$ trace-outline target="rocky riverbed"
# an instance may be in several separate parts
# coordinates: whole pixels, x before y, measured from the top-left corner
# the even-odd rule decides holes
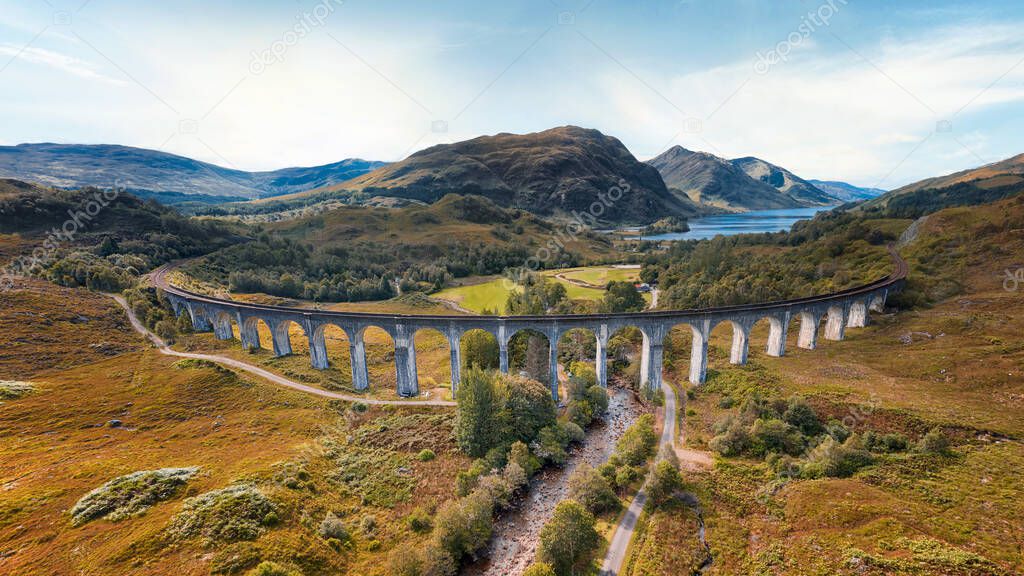
[[[562,469],[548,468],[537,475],[531,483],[529,493],[512,509],[503,514],[496,523],[493,537],[484,559],[465,568],[462,573],[475,576],[520,576],[535,558],[541,529],[553,513],[555,506],[561,501],[567,498],[569,477],[578,466],[585,462],[595,467],[606,461],[614,449],[616,441],[644,410],[642,406],[629,391],[614,387],[609,389],[610,397],[609,410],[603,422],[597,422],[588,429],[585,443],[571,454],[570,462]]]

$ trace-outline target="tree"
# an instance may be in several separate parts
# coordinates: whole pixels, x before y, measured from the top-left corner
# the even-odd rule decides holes
[[[641,311],[646,308],[646,302],[633,283],[626,281],[611,281],[607,286],[604,298],[604,307],[607,312],[630,312]]]
[[[507,425],[507,429],[503,436],[503,440],[513,440],[528,442],[534,440],[541,429],[555,424],[557,416],[557,408],[549,390],[541,383],[528,378],[516,376],[502,376],[501,379],[505,389],[506,400],[503,420]]]
[[[783,420],[787,423],[800,429],[803,434],[807,436],[815,436],[822,432],[822,425],[816,413],[802,398],[794,397],[789,402],[789,404],[783,415]]]
[[[650,500],[655,506],[659,506],[670,498],[682,485],[682,480],[678,467],[678,460],[673,451],[670,449],[663,452],[665,457],[656,464],[652,473],[650,481],[647,486],[647,492]]]
[[[918,451],[925,453],[936,454],[946,454],[949,450],[949,441],[940,428],[936,427],[929,431],[926,435],[922,437],[917,446]]]
[[[523,291],[512,291],[507,298],[506,309],[509,315],[543,315],[565,303],[567,299],[567,292],[565,286],[559,282],[549,281],[545,276],[537,274],[531,274],[522,279]]]
[[[634,424],[629,427],[616,444],[616,453],[626,465],[637,466],[643,465],[652,454],[656,445],[657,437],[654,431],[654,417],[649,414],[643,414]]]
[[[575,574],[575,568],[581,560],[598,548],[600,537],[595,529],[595,517],[578,502],[571,500],[564,500],[557,505],[553,516],[542,529],[540,535],[540,547],[538,553],[538,559],[551,565],[558,576]]]
[[[494,336],[482,330],[470,330],[463,335],[461,344],[462,348],[463,368],[470,368],[475,366],[487,370],[496,370],[499,366],[499,346]]]
[[[582,505],[590,512],[596,514],[616,510],[620,507],[620,503],[610,484],[597,470],[586,464],[582,464],[569,479],[569,497]]]
[[[543,335],[530,333],[526,343],[526,349],[524,371],[532,378],[539,381],[547,381],[549,378],[549,345],[546,338]]]
[[[470,367],[464,375],[462,383],[457,392],[457,407],[456,438],[461,449],[470,456],[479,457],[483,456],[500,441],[502,426],[500,415],[504,404],[502,396],[495,383],[495,378],[478,367]]]
[[[434,536],[441,548],[447,552],[456,563],[468,554],[473,554],[487,543],[493,530],[493,519],[494,503],[489,493],[482,491],[475,491],[468,496],[447,502],[439,509],[435,518],[435,527]]]

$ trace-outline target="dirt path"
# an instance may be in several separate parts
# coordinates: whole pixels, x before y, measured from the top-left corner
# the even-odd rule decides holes
[[[172,349],[160,338],[148,330],[137,318],[123,297],[117,295],[109,294],[126,312],[134,329],[152,342],[163,355],[210,361],[248,372],[265,379],[275,384],[322,397],[376,405],[440,406],[455,406],[454,402],[439,400],[426,400],[422,401],[410,400],[382,400],[328,391],[309,386],[283,377],[251,364],[245,363],[225,356],[180,352]]]
[[[609,411],[604,423],[588,429],[586,442],[581,449],[573,453],[569,464],[562,469],[552,469],[544,471],[533,480],[528,496],[518,507],[502,516],[497,522],[488,552],[489,560],[484,560],[463,569],[462,574],[477,576],[520,576],[535,558],[541,528],[552,516],[555,505],[567,498],[569,477],[582,462],[595,467],[605,462],[612,452],[616,441],[641,413],[640,406],[631,393],[617,388],[609,388],[610,396]]]

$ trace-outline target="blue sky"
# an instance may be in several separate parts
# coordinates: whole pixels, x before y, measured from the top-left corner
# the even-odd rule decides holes
[[[645,160],[676,144],[729,157],[756,155],[810,178],[837,179],[886,188],[1024,153],[1024,34],[1024,6],[1019,2],[752,1],[695,0],[620,2],[605,0],[542,0],[522,2],[398,2],[357,0],[141,3],[100,0],[0,0],[0,145],[33,142],[115,143],[159,149],[247,170],[326,163],[351,156],[394,161],[429,145],[500,132],[531,132],[569,123],[596,128],[621,139],[636,156]]]

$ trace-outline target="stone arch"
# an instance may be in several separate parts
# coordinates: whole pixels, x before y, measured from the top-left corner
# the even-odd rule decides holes
[[[472,366],[477,366],[489,370],[500,369],[500,352],[501,346],[497,336],[491,331],[481,328],[472,328],[461,332],[460,337],[461,367],[463,371]]]
[[[749,347],[751,323],[728,318],[723,318],[714,321],[709,332],[708,341],[719,341],[725,339],[731,342],[730,347],[730,364],[743,365],[747,363],[749,352]]]
[[[797,312],[794,316],[799,323],[799,328],[797,346],[804,349],[812,350],[816,348],[818,332],[822,318],[824,314],[817,310],[808,309]]]
[[[790,316],[788,312],[776,314],[772,313],[762,315],[751,325],[750,334],[753,339],[765,338],[765,343],[764,353],[769,356],[776,357],[784,356],[786,347],[786,339],[788,332]]]
[[[239,330],[243,348],[248,350],[257,351],[261,349],[265,340],[264,336],[265,334],[267,339],[272,339],[271,331],[268,324],[258,316],[240,316]]]
[[[284,356],[292,354],[300,354],[308,351],[308,343],[307,339],[302,337],[305,335],[305,328],[296,320],[292,318],[284,318],[270,323],[273,346],[275,356]]]
[[[606,382],[613,379],[628,386],[639,388],[641,384],[639,377],[639,364],[642,360],[642,354],[645,337],[638,325],[622,323],[610,324],[603,329],[607,332],[604,354],[607,361]]]
[[[366,389],[372,383],[381,387],[397,390],[398,384],[397,344],[398,339],[394,331],[387,327],[374,324],[359,326],[352,334],[353,341],[356,342],[356,350],[352,353],[353,363],[353,385],[358,389]],[[360,388],[362,374],[357,372],[358,356],[362,356],[365,362],[366,382],[365,388]],[[362,346],[362,355],[358,354],[360,342]]]
[[[556,363],[554,375],[557,379],[557,370],[559,362],[564,368],[567,378],[571,375],[571,369],[574,362],[593,365],[595,382],[601,385],[601,379],[598,375],[598,349],[600,348],[598,332],[589,327],[575,327],[561,331],[556,343],[555,353],[551,357]]]
[[[452,355],[450,341],[443,331],[436,327],[428,326],[416,328],[412,338],[415,351],[413,357],[417,374],[417,383],[426,389],[437,389],[448,388],[453,399],[458,384],[454,381],[455,375],[451,368]]]
[[[542,331],[532,328],[521,328],[513,332],[508,339],[508,353],[509,371],[516,374],[524,373],[529,377],[541,382],[547,382],[550,374],[550,341],[548,335]]]
[[[847,321],[847,327],[865,327],[868,322],[868,311],[871,297],[869,296],[863,298],[854,300],[850,303]]]

